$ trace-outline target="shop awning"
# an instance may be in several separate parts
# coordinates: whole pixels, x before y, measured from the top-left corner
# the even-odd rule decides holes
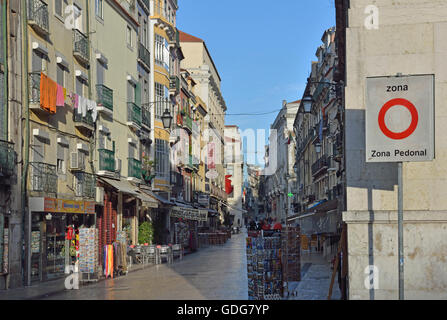
[[[174,202],[175,206],[184,208],[193,209],[194,209],[191,205],[176,201]]]
[[[112,186],[119,191],[123,193],[129,194],[134,196],[138,196],[138,188],[134,186],[130,183],[127,181],[122,179],[120,180],[116,180],[108,178],[105,178],[101,177],[100,180],[101,180]]]
[[[141,199],[143,207],[152,208],[158,208],[158,201],[151,197],[140,190],[139,189],[137,197]]]
[[[162,204],[167,205],[175,205],[175,203],[166,199],[159,195],[149,190],[143,189],[145,190],[140,189],[141,192],[149,196],[158,201]]]
[[[99,178],[108,184],[112,186],[120,192],[125,193],[140,199],[142,202],[143,206],[151,208],[158,208],[158,202],[153,198],[143,192],[137,187],[133,185],[129,182],[125,180],[121,179],[122,180],[117,180],[106,178]]]

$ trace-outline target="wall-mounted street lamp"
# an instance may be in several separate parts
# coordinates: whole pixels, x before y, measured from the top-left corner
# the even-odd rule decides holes
[[[321,152],[321,145],[320,143],[316,143],[315,146],[315,150],[317,154],[320,154]]]
[[[305,94],[302,99],[303,106],[304,108],[304,112],[306,113],[310,113],[312,107],[313,101],[313,99],[311,95],[309,94]]]
[[[164,129],[170,129],[172,124],[172,120],[173,118],[170,112],[167,107],[166,108],[162,116],[161,117]]]

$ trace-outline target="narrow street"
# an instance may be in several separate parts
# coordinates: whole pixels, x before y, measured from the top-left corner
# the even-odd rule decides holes
[[[226,244],[202,249],[195,253],[184,257],[181,261],[176,260],[172,265],[165,264],[154,266],[150,266],[145,269],[130,273],[126,276],[81,287],[81,290],[65,291],[59,294],[51,295],[42,299],[70,300],[74,299],[91,300],[146,300],[150,299],[163,300],[167,299],[174,300],[190,299],[195,300],[244,300],[248,299],[245,248],[245,235],[241,233],[233,236]]]

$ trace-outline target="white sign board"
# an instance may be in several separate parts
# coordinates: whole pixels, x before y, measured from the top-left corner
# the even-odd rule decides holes
[[[415,75],[416,76],[381,77],[367,78],[366,85],[366,162],[403,162],[430,161],[434,159],[434,75]]]

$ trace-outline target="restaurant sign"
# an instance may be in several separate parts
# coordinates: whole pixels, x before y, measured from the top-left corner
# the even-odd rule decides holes
[[[203,221],[207,221],[207,218],[208,210],[192,209],[188,208],[174,207],[171,210],[170,216],[173,217],[180,218],[188,220]]]

